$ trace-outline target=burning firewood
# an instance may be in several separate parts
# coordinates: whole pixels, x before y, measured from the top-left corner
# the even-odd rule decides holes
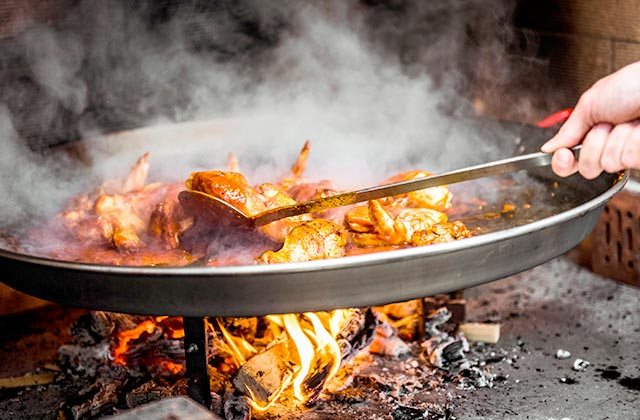
[[[393,327],[391,321],[387,319],[385,315],[379,312],[377,316],[383,321],[375,330],[376,334],[368,350],[372,353],[393,358],[399,358],[407,355],[410,351],[408,344],[401,339],[397,329]]]
[[[280,395],[292,382],[296,393],[294,379],[298,373],[301,367],[291,361],[300,362],[300,356],[296,356],[297,344],[289,337],[288,333],[284,333],[281,337],[275,340],[276,344],[269,346],[263,351],[253,356],[243,363],[233,381],[237,390],[242,392],[260,407],[265,407],[277,399]],[[370,344],[379,321],[370,309],[349,309],[341,311],[342,318],[340,328],[333,338],[339,352],[337,356],[339,365],[343,365],[360,351]],[[311,361],[306,374],[300,378],[297,385],[299,392],[304,395],[295,395],[298,400],[302,399],[307,404],[312,404],[318,397],[324,388],[325,383],[335,372],[339,366],[335,366],[332,358],[328,357],[318,357]],[[317,351],[321,352],[327,350],[322,348]]]
[[[263,352],[256,355],[242,365],[233,381],[233,383],[238,390],[251,397],[257,402],[262,405],[266,405],[283,390],[291,380],[295,367],[290,361],[289,355],[290,355],[289,347],[286,342],[281,342]]]
[[[80,317],[71,327],[71,334],[75,343],[86,346],[95,344],[102,340],[111,336],[116,329],[122,331],[130,330],[136,327],[145,317],[100,311],[93,311]]]

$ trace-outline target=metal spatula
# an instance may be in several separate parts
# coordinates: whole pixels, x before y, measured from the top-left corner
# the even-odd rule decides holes
[[[250,228],[267,224],[288,217],[317,212],[324,210],[376,199],[403,194],[414,191],[507,173],[551,165],[552,154],[537,152],[455,170],[427,177],[367,188],[354,191],[344,192],[331,196],[300,203],[294,205],[272,209],[253,216],[248,216],[229,204],[217,198],[198,191],[182,191],[179,195],[179,200],[185,205],[205,212],[216,221]],[[577,146],[571,150],[578,156],[581,146]]]

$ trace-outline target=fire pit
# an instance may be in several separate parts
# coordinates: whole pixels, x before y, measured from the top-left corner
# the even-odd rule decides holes
[[[399,359],[376,355],[359,360],[351,384],[340,390],[326,394],[315,406],[288,414],[276,411],[275,416],[305,419],[330,418],[413,418],[400,416],[414,413],[415,418],[456,418],[460,419],[487,418],[571,418],[608,417],[624,419],[637,417],[638,380],[637,327],[639,321],[635,307],[639,294],[637,289],[602,279],[564,257],[513,277],[465,291],[468,318],[473,321],[498,323],[502,324],[500,341],[496,344],[472,344],[468,358],[479,362],[495,376],[493,388],[463,389],[456,383],[438,382],[438,373],[412,354]],[[3,336],[0,348],[0,360],[14,360],[19,363],[3,363],[2,377],[17,377],[30,372],[48,372],[49,362],[56,360],[57,347],[71,341],[66,329],[84,312],[55,307],[34,313],[2,320],[2,330],[13,332]],[[0,390],[0,418],[24,419],[31,418],[56,418],[59,405],[74,398],[89,382],[53,372],[58,378],[55,383],[16,390]],[[572,366],[578,357],[591,363],[584,371],[575,371]],[[566,360],[555,357],[560,348],[572,354]],[[58,319],[53,327],[48,319]]]
[[[450,243],[328,260],[268,266],[228,267],[116,267],[57,261],[2,251],[6,269],[10,285],[38,297],[78,306],[122,312],[161,315],[149,320],[99,312],[76,326],[78,345],[61,351],[70,364],[98,364],[90,370],[100,370],[100,360],[117,370],[110,374],[121,382],[102,384],[92,391],[92,403],[75,405],[76,415],[97,414],[103,407],[101,398],[111,403],[122,385],[132,379],[124,355],[129,351],[127,344],[142,338],[142,347],[149,336],[159,338],[161,358],[153,361],[171,375],[181,372],[183,350],[188,381],[187,392],[195,400],[208,407],[211,403],[209,366],[212,347],[206,341],[221,336],[237,372],[232,384],[244,395],[225,400],[231,411],[266,410],[291,384],[296,401],[303,403],[313,402],[339,367],[371,342],[378,323],[369,309],[328,311],[336,308],[370,306],[436,294],[470,286],[527,269],[567,251],[588,234],[608,197],[624,185],[624,178],[603,175],[595,184],[576,178],[564,181],[553,178],[548,169],[523,177],[480,184],[480,191],[492,191],[493,201],[460,217],[479,234],[475,237]],[[480,370],[463,361],[467,342],[440,332],[435,326],[444,322],[438,312],[413,313],[432,323],[433,331],[422,332],[426,357],[433,366],[442,368],[449,364],[447,357],[466,368],[467,382],[488,383]],[[176,136],[193,141],[197,145],[221,128],[220,124],[199,123],[116,135],[100,142],[111,146],[136,144],[153,149],[154,143],[139,140]],[[296,350],[278,348],[277,339],[258,352],[241,334],[260,337],[274,328],[286,331]],[[534,128],[502,125],[503,142],[523,151],[518,139],[525,135],[532,141],[529,147],[536,148],[535,137],[543,139],[546,133]],[[234,338],[223,320],[207,323],[202,316],[253,316],[267,314],[271,326],[258,328],[259,318],[251,318],[249,330],[240,320],[239,335]],[[298,364],[288,368],[289,354],[297,354]],[[183,321],[166,318],[168,314],[184,315]],[[233,137],[232,125],[226,124],[225,135]],[[110,345],[113,331],[117,331],[115,348]],[[273,315],[290,312],[305,314]],[[184,343],[174,341],[184,337]],[[117,364],[124,368],[118,373]]]
[[[540,265],[576,246],[593,227],[608,198],[623,187],[627,175],[604,175],[592,184],[577,177],[561,181],[545,170],[460,187],[460,217],[474,232],[473,238],[434,246],[267,267],[120,267],[46,258],[23,249],[16,232],[55,206],[61,191],[80,184],[50,182],[54,174],[87,179],[110,173],[146,151],[163,164],[155,175],[184,180],[185,168],[207,169],[229,150],[244,154],[258,175],[283,156],[293,137],[316,135],[323,141],[325,172],[346,176],[353,183],[371,182],[372,176],[422,164],[434,171],[535,150],[550,134],[537,129],[441,116],[479,114],[536,121],[536,113],[556,105],[555,88],[532,76],[532,51],[515,51],[537,49],[524,30],[515,35],[503,24],[510,19],[510,7],[497,0],[490,5],[377,2],[290,4],[261,8],[246,1],[237,4],[163,1],[104,4],[89,0],[70,5],[68,17],[58,6],[32,20],[23,6],[8,15],[3,41],[2,96],[0,135],[3,176],[16,182],[0,184],[9,206],[3,207],[0,258],[4,281],[29,294],[91,311],[49,308],[28,316],[1,319],[8,334],[1,340],[0,416],[85,418],[112,414],[160,399],[122,418],[151,417],[154,411],[180,418],[214,418],[210,411],[166,397],[185,394],[225,418],[445,418],[481,416],[588,417],[609,415],[603,398],[618,398],[620,417],[636,417],[637,354],[620,344],[637,333],[638,319],[629,308],[636,300],[635,291],[604,283],[564,259]],[[118,134],[57,149],[60,159],[46,160],[13,138],[27,137],[45,144],[163,121],[182,121],[240,114],[279,116],[278,122],[262,124],[260,119],[171,125]],[[619,65],[620,39],[610,39],[610,50],[595,54]],[[536,267],[533,271],[487,286],[477,285]],[[469,308],[457,289],[472,287]],[[59,318],[55,326],[41,333],[46,318]],[[34,19],[44,22],[35,31],[25,30]],[[466,311],[476,323],[460,325]],[[499,322],[507,332],[497,345]],[[506,89],[514,101],[496,93]]]

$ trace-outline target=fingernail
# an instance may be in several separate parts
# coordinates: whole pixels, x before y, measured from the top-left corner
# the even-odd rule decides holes
[[[549,153],[553,151],[552,146],[553,139],[548,141],[542,145],[541,150],[541,151],[545,153]]]

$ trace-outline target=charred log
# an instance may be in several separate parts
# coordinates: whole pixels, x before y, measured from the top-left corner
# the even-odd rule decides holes
[[[74,343],[80,345],[87,346],[95,344],[112,335],[116,329],[122,331],[132,329],[142,321],[144,317],[100,311],[94,311],[82,316],[71,326],[71,333]]]
[[[370,308],[362,309],[357,308],[353,309],[349,309],[348,321],[344,324],[336,338],[342,354],[342,365],[347,363],[362,350],[366,348],[372,341],[374,337],[376,328],[381,322]]]
[[[126,394],[125,399],[127,407],[132,408],[155,401],[174,396],[185,395],[187,390],[186,380],[182,379],[172,384],[164,383],[159,383],[153,380],[144,383]]]
[[[385,315],[381,313],[377,315],[383,321],[375,328],[375,336],[369,347],[369,351],[374,354],[394,358],[399,358],[408,355],[410,352],[410,346],[403,340],[400,337],[397,329],[392,326],[391,323],[384,319]]]
[[[80,391],[78,395],[64,403],[60,408],[60,417],[65,418],[73,418],[74,420],[92,418],[101,415],[110,413],[115,405],[118,403],[119,395],[126,382],[120,379],[112,380],[100,380],[88,387]]]

